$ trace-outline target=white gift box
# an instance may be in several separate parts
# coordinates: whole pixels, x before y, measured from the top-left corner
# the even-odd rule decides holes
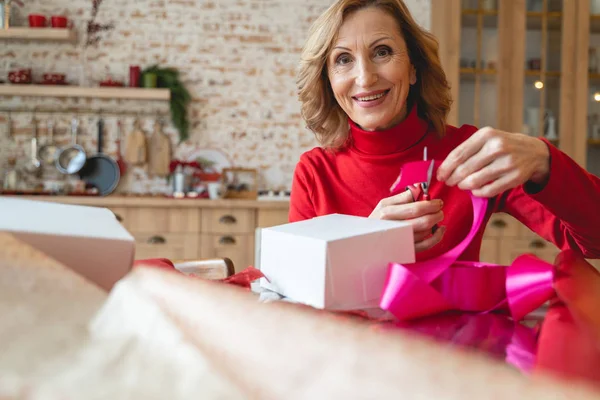
[[[6,197],[0,197],[0,231],[5,231],[73,270],[105,290],[110,290],[114,284],[129,272],[133,264],[135,249],[135,242],[133,237],[117,220],[113,213],[105,208],[71,205]]]
[[[398,221],[390,221],[338,214],[332,214],[307,220],[282,225],[261,230],[261,243],[260,270],[267,277],[261,279],[260,286],[278,293],[290,300],[322,309],[341,310],[352,310],[377,308],[385,283],[389,262],[413,263],[415,258],[413,230],[409,223]]]

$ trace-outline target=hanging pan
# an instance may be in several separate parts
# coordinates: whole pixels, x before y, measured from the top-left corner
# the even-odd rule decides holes
[[[77,144],[78,122],[77,118],[73,118],[71,124],[72,144],[60,150],[56,159],[56,167],[62,174],[74,174],[80,171],[86,161],[86,153],[82,146]]]
[[[119,167],[116,161],[107,155],[103,153],[103,138],[104,122],[101,116],[98,121],[98,154],[88,158],[83,167],[79,172],[80,179],[84,181],[88,184],[96,188],[101,196],[106,196],[113,192],[117,186],[120,179],[120,174]]]

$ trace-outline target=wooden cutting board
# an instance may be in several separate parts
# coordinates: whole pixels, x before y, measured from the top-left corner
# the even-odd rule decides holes
[[[165,177],[170,174],[171,150],[171,142],[168,136],[163,132],[161,123],[157,121],[155,124],[153,134],[150,139],[149,168],[150,175],[154,176]]]
[[[148,154],[147,144],[146,137],[140,125],[139,120],[134,121],[134,128],[132,132],[128,135],[126,148],[125,151],[125,158],[128,163],[132,165],[142,165],[147,162]]]

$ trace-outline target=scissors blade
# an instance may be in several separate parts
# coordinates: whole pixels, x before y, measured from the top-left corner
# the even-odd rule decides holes
[[[429,185],[430,185],[432,179],[434,166],[435,161],[433,160],[432,160],[428,169],[427,174],[427,181],[423,188],[426,195],[427,194],[428,194]]]

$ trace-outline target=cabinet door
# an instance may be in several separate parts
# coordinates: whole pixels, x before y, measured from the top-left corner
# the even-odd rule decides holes
[[[587,50],[588,62],[587,60],[588,78],[589,78],[582,97],[585,96],[585,105],[587,106],[586,117],[587,134],[581,145],[586,150],[580,155],[586,159],[576,159],[590,172],[597,176],[600,176],[600,1],[596,0],[589,0],[590,14],[588,21],[589,23],[589,47]],[[581,56],[585,57],[585,49],[581,49],[583,53]]]
[[[458,125],[469,124],[477,127],[488,126],[497,126],[498,118],[498,54],[498,33],[499,13],[497,1],[481,0],[463,0],[461,4],[460,61],[460,75],[458,99]]]
[[[570,11],[564,9],[563,0],[535,0],[526,2],[525,64],[524,69],[524,76],[522,126],[522,132],[535,137],[544,137],[559,146],[559,137],[561,128],[558,123],[570,112],[562,105],[561,90],[563,89],[562,78],[568,75],[573,66],[562,62],[563,58],[562,50],[563,40],[569,39],[564,36],[563,25],[570,16]]]

